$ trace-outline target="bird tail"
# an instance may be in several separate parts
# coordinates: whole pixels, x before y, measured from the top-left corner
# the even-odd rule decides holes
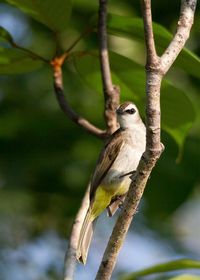
[[[82,264],[86,264],[87,258],[88,253],[94,230],[94,225],[96,224],[96,220],[93,220],[92,217],[91,213],[91,209],[89,207],[89,209],[84,220],[80,233],[78,244],[77,248],[76,257],[78,261],[84,263]]]

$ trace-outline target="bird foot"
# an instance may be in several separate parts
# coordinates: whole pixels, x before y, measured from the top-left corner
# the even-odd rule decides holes
[[[118,208],[121,210],[124,208],[124,203],[123,202],[119,204]]]

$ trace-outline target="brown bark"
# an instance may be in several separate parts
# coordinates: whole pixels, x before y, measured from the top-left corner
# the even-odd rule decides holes
[[[105,138],[107,134],[106,133],[106,132],[98,128],[94,125],[84,118],[78,115],[70,106],[64,94],[63,78],[62,73],[62,63],[63,65],[65,58],[66,60],[66,53],[62,56],[54,58],[51,62],[52,68],[53,66],[54,80],[54,86],[56,97],[60,106],[61,109],[65,114],[68,118],[78,125],[91,134],[96,136],[99,138]]]
[[[101,72],[104,96],[105,103],[104,114],[106,126],[106,131],[102,131],[90,123],[86,120],[78,116],[69,106],[64,94],[62,78],[62,69],[61,67],[64,61],[67,57],[67,52],[59,58],[52,61],[52,65],[54,70],[54,86],[57,99],[61,109],[70,119],[82,127],[87,131],[92,134],[100,138],[105,139],[109,135],[113,133],[118,127],[115,111],[119,104],[120,94],[120,89],[112,83],[107,44],[106,19],[106,7],[107,1],[103,0],[99,0],[99,20],[98,24],[99,46],[99,52],[101,68]],[[74,276],[75,269],[76,263],[76,250],[80,231],[86,212],[88,208],[89,200],[89,188],[85,195],[79,210],[76,216],[72,229],[68,244],[68,247],[65,258],[64,273],[64,280],[72,280]],[[78,38],[72,46],[76,44],[79,40]],[[70,48],[68,51],[72,49]]]
[[[161,154],[163,149],[163,147],[160,141],[160,92],[161,82],[164,75],[169,69],[180,52],[189,36],[190,30],[192,26],[196,4],[196,0],[182,0],[181,5],[181,11],[176,34],[164,53],[161,57],[157,57],[154,41],[153,34],[151,10],[151,0],[143,0],[142,5],[147,54],[146,75],[146,118],[147,138],[146,149],[141,159],[138,167],[136,173],[132,176],[132,180],[129,191],[125,200],[123,209],[120,214],[115,225],[106,249],[95,280],[106,280],[110,279],[120,250],[131,222],[137,210],[138,205],[141,199],[150,174]]]
[[[110,134],[117,130],[118,126],[116,115],[115,111],[119,105],[120,95],[120,90],[118,86],[113,85],[111,74],[109,59],[107,39],[106,23],[107,15],[107,0],[99,0],[99,18],[98,25],[99,47],[99,54],[100,58],[101,72],[103,88],[105,103],[104,115],[107,128],[107,133]]]

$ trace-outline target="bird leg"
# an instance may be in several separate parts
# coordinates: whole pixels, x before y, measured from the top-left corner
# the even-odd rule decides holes
[[[127,195],[125,194],[123,195],[116,195],[111,201],[107,208],[108,215],[109,217],[113,216],[116,211],[118,208],[122,209],[125,196]]]

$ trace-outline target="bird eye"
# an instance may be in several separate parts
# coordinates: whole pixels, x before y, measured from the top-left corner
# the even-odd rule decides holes
[[[133,108],[131,109],[126,110],[126,112],[130,114],[134,114],[135,113],[135,109]]]

